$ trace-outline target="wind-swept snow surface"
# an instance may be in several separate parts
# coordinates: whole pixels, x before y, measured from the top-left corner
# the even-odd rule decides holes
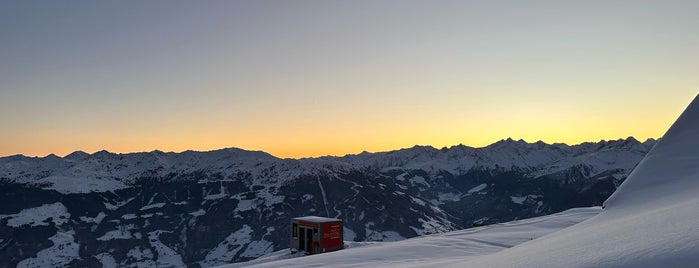
[[[396,242],[389,242],[369,243],[361,247],[346,249],[340,251],[305,257],[297,258],[289,253],[288,249],[263,258],[245,263],[238,263],[223,267],[227,268],[252,266],[257,267],[324,267],[329,266],[338,267],[375,266],[397,266],[404,267],[431,263],[436,260],[472,257],[489,254],[520,244],[583,221],[597,214],[602,210],[598,207],[573,209],[552,215],[452,232],[419,237]]]

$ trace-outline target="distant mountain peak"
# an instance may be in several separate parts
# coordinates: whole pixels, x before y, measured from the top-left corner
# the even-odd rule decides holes
[[[89,156],[91,154],[86,153],[86,152],[79,150],[77,151],[75,151],[65,156],[65,158],[71,159],[84,158]]]
[[[103,149],[103,150],[98,151],[92,154],[92,156],[96,156],[101,157],[113,155],[115,154],[108,151]]]
[[[484,147],[483,148],[501,148],[520,147],[525,146],[534,143],[529,143],[525,141],[522,139],[515,140],[510,137],[506,138],[508,139],[503,139],[491,144]]]

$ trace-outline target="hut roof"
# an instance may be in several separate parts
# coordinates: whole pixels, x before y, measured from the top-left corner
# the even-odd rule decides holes
[[[293,220],[310,222],[317,223],[321,223],[334,222],[341,221],[340,219],[330,218],[315,216],[307,216],[303,217],[299,217],[293,218]]]

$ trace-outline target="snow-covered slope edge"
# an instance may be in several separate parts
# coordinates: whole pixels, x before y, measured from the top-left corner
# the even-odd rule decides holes
[[[256,260],[223,266],[219,268],[249,267],[323,267],[327,266],[338,267],[368,266],[381,265],[406,267],[430,263],[436,260],[471,258],[492,253],[524,243],[583,221],[596,215],[602,210],[599,206],[589,208],[576,208],[551,215],[499,224],[419,237],[396,242],[380,242],[368,244],[361,247],[345,249],[341,251],[299,258],[293,258],[287,249]]]

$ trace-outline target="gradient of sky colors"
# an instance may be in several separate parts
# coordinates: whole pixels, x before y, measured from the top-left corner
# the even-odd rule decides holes
[[[640,140],[660,137],[699,90],[699,1],[216,1],[196,2],[158,1],[17,1],[0,3],[0,156],[18,154],[43,156],[52,153],[64,155],[76,150],[91,152],[105,149],[113,152],[207,150],[230,147],[267,151],[279,157],[301,157],[389,150],[420,144],[438,147],[460,144],[482,146],[507,137],[532,141],[576,143],[634,136]]]

